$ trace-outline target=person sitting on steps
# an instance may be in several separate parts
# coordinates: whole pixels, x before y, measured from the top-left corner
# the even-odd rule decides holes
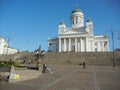
[[[43,64],[43,69],[42,73],[45,73],[46,69],[47,65],[46,67],[46,64]]]

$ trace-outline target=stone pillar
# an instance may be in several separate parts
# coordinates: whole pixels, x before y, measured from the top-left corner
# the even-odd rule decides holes
[[[102,43],[102,50],[104,53],[104,40]]]
[[[93,51],[92,49],[93,45],[92,41],[89,41],[90,44],[89,49],[90,52],[94,52]],[[95,46],[94,47],[95,49]]]
[[[100,45],[99,51],[102,52],[102,42],[100,42],[99,47]]]
[[[78,47],[78,52],[80,52],[80,40],[78,38],[78,45],[77,43]]]
[[[98,42],[98,46],[97,47],[99,52],[103,50],[100,49],[102,49],[101,46],[102,48],[101,42]]]
[[[85,50],[87,53],[88,47],[87,43],[88,45],[87,41],[87,37],[85,40],[85,47],[86,45]]]
[[[59,38],[59,52],[61,52],[61,38]]]
[[[109,51],[109,42],[107,42],[107,51]]]
[[[82,38],[80,38],[80,49],[82,53],[83,50],[82,45],[83,47]]]
[[[85,43],[84,39],[81,38],[81,52],[85,52]]]
[[[41,65],[42,61],[42,57],[41,54],[39,54],[38,59],[37,65],[37,69],[38,71],[42,71]]]
[[[75,52],[77,52],[77,47],[78,49],[77,44],[77,38],[75,38]]]
[[[64,51],[66,51],[66,38],[64,38]]]
[[[92,47],[91,45],[92,49],[91,51],[94,52],[95,50],[95,44],[94,46],[95,42],[93,40],[92,43]],[[97,47],[97,49],[98,49],[98,48]]]
[[[85,39],[82,40],[83,45],[82,48],[83,48],[83,52],[85,52],[85,46],[86,48],[85,43]]]
[[[69,38],[69,53],[71,50],[71,38]]]

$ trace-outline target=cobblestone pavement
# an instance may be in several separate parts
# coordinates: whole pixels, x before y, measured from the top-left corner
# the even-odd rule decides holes
[[[43,74],[37,78],[30,80],[19,82],[10,83],[0,82],[0,90],[120,90],[120,67],[115,67],[115,68],[108,66],[87,66],[87,68],[86,69],[82,69],[81,66],[77,65],[51,65],[49,66],[53,71],[53,73],[52,74],[48,73]]]

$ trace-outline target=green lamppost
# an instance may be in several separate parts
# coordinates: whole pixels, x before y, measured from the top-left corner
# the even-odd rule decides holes
[[[43,60],[45,58],[43,58],[45,54],[45,53],[44,49],[42,52],[41,47],[42,46],[39,46],[39,50],[38,48],[36,55],[37,53],[37,69],[38,71],[42,71],[42,64],[44,63]]]

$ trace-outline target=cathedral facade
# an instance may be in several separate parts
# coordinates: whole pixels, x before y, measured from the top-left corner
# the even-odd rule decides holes
[[[55,38],[48,39],[48,51],[53,52],[72,52],[70,51],[77,52],[104,52],[109,51],[109,46],[108,37],[103,35],[94,35],[93,28],[93,23],[91,19],[89,19],[86,21],[86,25],[84,25],[84,14],[77,6],[71,13],[70,19],[71,25],[71,27],[67,28],[64,22],[63,21],[59,24],[58,29],[58,37],[53,37]]]

